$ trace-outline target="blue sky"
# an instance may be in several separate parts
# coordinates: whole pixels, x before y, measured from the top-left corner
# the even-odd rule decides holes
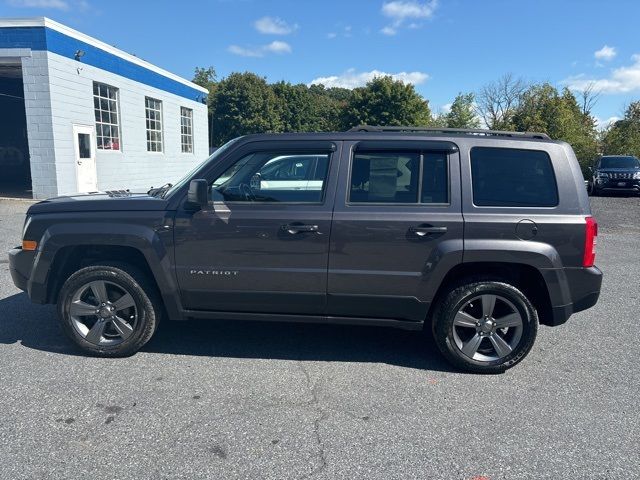
[[[221,78],[234,71],[251,71],[267,77],[269,81],[285,80],[297,83],[308,83],[319,80],[328,85],[352,86],[361,84],[377,72],[384,72],[414,83],[419,92],[429,100],[434,112],[446,107],[458,92],[476,91],[481,85],[509,72],[528,81],[547,81],[559,87],[566,85],[578,89],[593,81],[602,94],[593,112],[601,121],[620,116],[629,102],[640,98],[640,1],[626,0],[521,0],[244,0],[176,1],[18,0],[0,0],[0,17],[47,16],[136,55],[187,78],[191,78],[195,66],[213,66]]]

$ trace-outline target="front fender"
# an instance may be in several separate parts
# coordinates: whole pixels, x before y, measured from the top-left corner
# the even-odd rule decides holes
[[[130,223],[116,223],[108,222],[55,223],[46,228],[38,243],[38,250],[33,265],[27,288],[30,296],[34,301],[42,303],[47,301],[47,287],[53,264],[62,249],[66,247],[93,246],[109,246],[133,248],[143,255],[152,273],[165,302],[168,312],[172,318],[180,318],[180,307],[177,293],[178,289],[172,265],[171,245],[172,241],[171,229],[167,229],[164,225],[153,226]]]

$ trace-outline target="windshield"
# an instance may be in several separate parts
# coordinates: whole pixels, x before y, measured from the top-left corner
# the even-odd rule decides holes
[[[600,164],[600,168],[640,168],[640,162],[638,158],[629,156],[630,157],[602,157]]]
[[[175,184],[164,193],[163,198],[171,195],[182,187],[190,181],[195,173],[206,164],[210,162],[215,161],[226,151],[242,137],[239,137],[231,140],[213,152],[213,154],[205,160],[192,169],[185,175]]]

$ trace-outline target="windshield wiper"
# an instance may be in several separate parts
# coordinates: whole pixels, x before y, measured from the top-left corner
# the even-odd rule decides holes
[[[172,183],[167,183],[162,186],[156,188],[152,187],[147,193],[147,194],[153,197],[161,196],[172,187]]]

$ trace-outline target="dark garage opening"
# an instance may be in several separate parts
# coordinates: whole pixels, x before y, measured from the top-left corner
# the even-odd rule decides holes
[[[21,65],[17,63],[0,63],[0,196],[32,198],[32,190],[25,106],[24,99],[24,90]]]

